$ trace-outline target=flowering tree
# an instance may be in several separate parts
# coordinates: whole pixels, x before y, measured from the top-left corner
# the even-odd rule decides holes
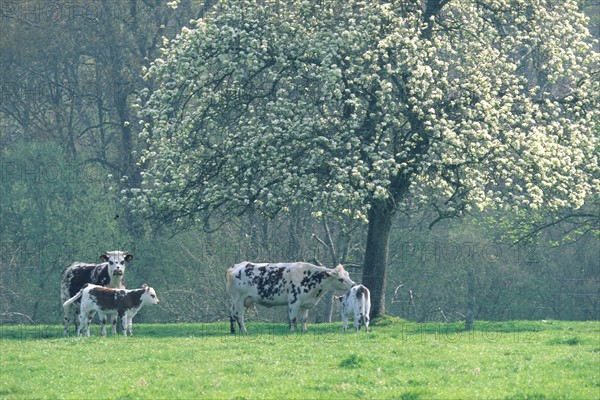
[[[194,221],[258,210],[271,216],[297,205],[309,204],[316,214],[347,215],[368,222],[363,281],[372,290],[373,316],[383,313],[389,234],[395,213],[422,207],[434,209],[439,219],[490,206],[522,208],[581,207],[587,196],[600,188],[598,161],[598,55],[574,0],[411,0],[382,2],[347,0],[320,2],[293,0],[220,1],[211,13],[166,45],[161,58],[154,60],[145,77],[154,80],[155,89],[140,102],[145,148],[139,158],[144,170],[142,187],[131,192],[131,204],[140,212],[163,221]]]

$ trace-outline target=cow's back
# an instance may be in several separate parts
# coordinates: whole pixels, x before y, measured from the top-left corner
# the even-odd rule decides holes
[[[227,292],[234,296],[246,299],[252,303],[270,306],[287,304],[291,301],[295,302],[299,296],[304,295],[316,286],[325,278],[327,269],[307,263],[261,263],[243,262],[235,265],[227,271]]]
[[[287,304],[287,295],[289,283],[289,279],[284,279],[288,272],[286,266],[279,264],[269,264],[245,262],[235,265],[227,272],[227,290],[233,296],[242,299],[247,299],[252,303],[267,305],[282,305]]]
[[[93,286],[89,291],[89,296],[99,308],[99,311],[106,312],[113,312],[122,315],[128,310],[139,308],[142,302],[141,298],[145,290],[140,289],[129,290],[121,289],[115,289],[97,286]]]
[[[88,264],[77,262],[72,264],[63,272],[62,277],[61,294],[64,300],[71,298],[81,290],[85,284],[89,283],[102,286],[107,286],[110,282],[110,277],[107,268],[102,264]]]

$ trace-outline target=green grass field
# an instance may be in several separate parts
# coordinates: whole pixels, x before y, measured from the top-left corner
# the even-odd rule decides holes
[[[206,324],[134,325],[134,336],[129,338],[118,337],[62,338],[62,328],[58,326],[0,326],[0,398],[17,399],[45,398],[96,399],[114,398],[169,399],[273,398],[330,399],[414,399],[429,398],[452,399],[600,399],[600,322],[519,321],[495,323],[477,322],[475,331],[464,332],[461,324],[418,324],[387,318],[373,326],[371,334],[341,333],[341,323],[310,325],[307,334],[289,334],[285,325],[249,323],[249,336],[231,336],[225,323]]]

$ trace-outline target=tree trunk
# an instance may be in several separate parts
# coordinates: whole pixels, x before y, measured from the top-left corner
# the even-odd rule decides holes
[[[466,319],[465,326],[465,330],[469,331],[473,329],[475,313],[474,309],[475,307],[475,280],[474,271],[471,267],[468,272],[467,305]]]
[[[368,221],[369,221],[365,253],[363,276],[363,284],[368,287],[371,293],[371,318],[385,314],[385,301],[386,275],[389,247],[389,241],[394,211],[392,206],[384,202],[373,204],[368,214]]]
[[[339,260],[333,239],[330,231],[329,226],[325,218],[323,218],[322,221],[324,230],[326,234],[328,246],[329,248],[333,267],[338,266]],[[334,298],[334,294],[333,292],[327,295],[326,310],[326,322],[331,323],[333,318]]]

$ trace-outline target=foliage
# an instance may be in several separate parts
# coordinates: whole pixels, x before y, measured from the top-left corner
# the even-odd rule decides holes
[[[369,223],[364,256],[363,283],[372,289],[372,316],[384,313],[388,244],[392,222],[397,213],[429,208],[438,214],[431,225],[443,219],[494,206],[513,209],[579,209],[600,187],[597,77],[599,54],[575,1],[434,1],[414,2],[317,1],[220,1],[211,13],[169,42],[144,75],[156,85],[140,98],[141,138],[146,143],[138,164],[143,167],[141,187],[126,193],[131,207],[159,224],[176,222],[185,228],[257,210],[270,218],[298,206],[310,207],[313,215],[348,216]]]
[[[519,217],[511,213],[495,213],[487,212],[462,219],[460,224],[447,222],[437,226],[435,230],[428,230],[423,222],[412,227],[409,218],[402,219],[393,229],[390,244],[390,266],[388,271],[387,312],[412,321],[465,321],[468,291],[468,274],[471,270],[474,275],[475,314],[477,318],[491,320],[552,318],[557,319],[595,320],[600,318],[600,305],[597,288],[600,284],[600,247],[597,237],[588,234],[569,244],[553,245],[565,234],[556,226],[540,232],[536,241],[517,243],[503,240],[506,229],[504,225]]]
[[[390,176],[395,133],[399,147],[419,138],[410,131],[407,114],[396,114],[386,127],[380,113],[397,106],[403,86],[426,97],[442,86],[442,74],[466,80],[461,92],[448,94],[456,100],[494,86],[494,72],[473,67],[458,75],[457,63],[472,54],[466,45],[499,51],[513,33],[489,43],[488,32],[505,27],[490,6],[512,5],[511,12],[531,22],[529,51],[523,46],[522,65],[515,79],[535,84],[555,67],[559,69],[578,48],[568,49],[557,55],[562,60],[541,71],[543,54],[549,55],[550,37],[540,37],[554,14],[532,12],[541,2],[472,1],[470,14],[447,14],[468,2],[404,1],[406,18],[380,34],[390,38],[367,59],[362,51],[379,39],[379,34],[368,30],[385,14],[350,16],[347,4],[310,4],[274,7],[275,16],[263,8],[237,13],[238,30],[210,33],[232,38],[224,75],[233,71],[235,62],[247,62],[248,78],[254,61],[263,62],[279,51],[275,63],[253,77],[253,84],[242,88],[240,83],[225,79],[218,88],[225,97],[213,99],[212,116],[227,116],[225,109],[250,101],[263,116],[266,136],[251,138],[256,153],[222,140],[221,132],[236,126],[238,113],[223,128],[208,120],[217,129],[208,133],[207,140],[218,148],[199,157],[209,167],[219,161],[206,177],[235,168],[236,179],[255,189],[275,170],[282,175],[290,161],[298,172],[314,172],[315,183],[284,182],[291,191],[264,190],[248,208],[262,208],[268,218],[255,211],[238,218],[233,212],[213,220],[220,230],[201,234],[202,225],[184,216],[192,230],[177,235],[170,225],[154,232],[143,215],[131,216],[128,205],[117,202],[122,188],[138,187],[140,166],[134,164],[147,143],[140,139],[134,101],[140,89],[148,87],[148,96],[170,78],[142,80],[139,70],[161,55],[160,46],[186,42],[200,33],[190,17],[210,23],[216,18],[212,0],[180,2],[174,10],[165,1],[3,2],[1,21],[0,189],[0,322],[55,323],[61,319],[58,292],[60,272],[72,261],[96,261],[101,252],[111,249],[129,250],[136,255],[126,278],[131,288],[146,282],[157,288],[163,306],[142,311],[138,320],[152,322],[203,322],[227,319],[228,300],[223,290],[223,270],[239,260],[272,261],[317,260],[328,266],[336,260],[353,266],[353,279],[361,281],[367,227],[354,217],[364,214]],[[598,202],[592,198],[579,210],[523,207],[507,212],[475,214],[477,220],[438,224],[432,232],[426,226],[453,206],[441,198],[418,198],[411,192],[401,205],[408,207],[392,228],[387,292],[389,312],[410,320],[457,321],[464,315],[466,270],[476,266],[478,314],[488,319],[534,318],[598,319],[598,242],[585,234],[598,229]],[[486,265],[440,258],[430,252],[437,244],[499,246],[511,256]],[[408,86],[392,84],[391,95],[381,86],[395,71],[375,70],[386,49],[400,50],[400,44],[416,46],[415,52],[391,65],[403,69]],[[430,49],[426,37],[392,37],[396,25],[404,32],[426,32],[410,24],[420,12],[409,5],[445,4],[433,25]],[[570,12],[571,2],[545,1],[551,10],[567,9],[562,20],[551,24],[558,35],[570,21],[576,24],[563,38],[579,44],[580,14]],[[336,132],[357,123],[350,116],[364,118],[374,98],[373,142],[357,131]],[[591,82],[581,81],[578,88],[567,87],[569,79],[547,84],[534,101],[555,94],[558,102],[568,90],[584,91]],[[294,120],[265,118],[284,113],[287,102],[300,111],[308,103],[315,112]],[[598,2],[579,0],[579,7],[591,17],[590,30],[598,37]],[[283,321],[282,309],[260,309],[251,321]],[[461,54],[457,59],[441,53],[442,38],[454,37]],[[275,68],[310,50],[309,56],[296,61],[308,68],[300,73]],[[545,228],[510,251],[506,240],[516,241],[532,228]],[[327,301],[322,301],[310,314],[317,321],[327,320]],[[428,70],[426,63],[441,55],[436,65],[452,60],[448,69]],[[268,87],[269,71],[282,74],[280,86]],[[192,143],[182,143],[179,152],[195,157]],[[352,67],[343,57],[363,57],[364,64]],[[241,25],[274,21],[278,22],[255,30]],[[295,131],[292,121],[298,121],[298,135],[288,142],[284,136]],[[235,40],[252,50],[247,57],[239,52]],[[481,15],[474,35],[469,15]],[[302,207],[301,191],[316,196]],[[191,114],[199,97],[194,93],[188,104]],[[181,210],[195,211],[191,197]],[[284,52],[287,43],[298,45],[295,52]],[[472,153],[482,140],[470,131],[474,141]],[[274,156],[257,164],[254,155]],[[254,38],[267,37],[266,50]],[[433,176],[442,172],[431,169],[420,173]],[[511,96],[499,93],[498,105]],[[477,102],[488,98],[472,97],[473,111]],[[368,200],[356,209],[350,202]],[[483,52],[481,65],[492,62]],[[471,166],[458,166],[458,176]],[[416,80],[419,65],[426,73]],[[325,221],[331,232],[331,242],[324,228]],[[526,258],[512,257],[523,249]],[[116,182],[110,175],[130,178]],[[218,73],[217,61],[208,74]],[[346,152],[359,160],[345,160]],[[327,215],[329,205],[339,211]],[[253,134],[250,125],[240,132]],[[536,143],[527,136],[525,146]],[[179,192],[165,193],[166,200]],[[592,66],[595,57],[584,58]],[[377,5],[362,4],[372,11]],[[515,221],[519,230],[509,231]],[[535,254],[533,263],[523,262]],[[272,217],[280,209],[289,211]],[[187,25],[179,39],[174,37]]]
[[[148,143],[139,160],[145,165],[144,183],[131,205],[157,219],[189,221],[217,211],[225,215],[257,207],[269,215],[302,202],[314,205],[315,212],[346,213],[367,220],[367,212],[375,202],[393,200],[399,209],[424,205],[434,206],[441,214],[494,204],[530,207],[580,207],[588,195],[598,188],[597,79],[598,54],[592,50],[592,40],[574,2],[520,2],[486,1],[436,2],[441,10],[436,13],[399,2],[281,2],[223,1],[212,14],[171,40],[149,69],[145,78],[155,80],[156,88],[142,104],[143,139]]]
[[[117,188],[135,184],[136,168],[132,156],[137,146],[135,120],[131,118],[133,96],[144,84],[140,72],[145,57],[154,58],[163,35],[173,36],[189,18],[202,16],[210,4],[183,5],[176,11],[157,1],[106,1],[81,4],[60,1],[31,3],[3,2],[2,9],[0,64],[2,68],[0,110],[0,246],[0,321],[56,321],[59,317],[58,290],[61,271],[74,260],[95,262],[102,252],[112,249],[135,250],[145,227],[144,221],[129,219],[129,210],[118,202],[111,187]],[[132,178],[128,181],[116,181],[108,175],[120,177],[125,174]]]
[[[44,320],[45,315],[52,315],[58,308],[56,302],[50,302],[38,293],[53,293],[58,297],[60,272],[76,259],[97,260],[98,255],[110,249],[102,247],[106,246],[123,245],[123,236],[114,217],[115,203],[107,201],[97,202],[108,190],[107,171],[97,166],[85,166],[68,160],[61,148],[53,142],[41,144],[21,141],[2,151],[2,178],[0,182],[2,224],[0,228],[1,245],[0,276],[1,316],[5,317],[17,313],[24,314],[35,320]],[[92,210],[89,204],[95,204]],[[99,249],[99,243],[104,243]]]
[[[136,129],[132,99],[145,84],[139,72],[146,59],[156,57],[162,35],[173,36],[181,27],[181,21],[201,14],[200,10],[191,10],[189,6],[173,10],[160,1],[108,1],[80,4],[59,1],[55,2],[34,2],[31,7],[10,1],[2,9],[2,49],[0,56],[2,71],[0,111],[3,123],[0,144],[11,147],[15,138],[44,143],[50,141],[59,144],[69,162],[95,164],[118,178],[126,174],[131,179],[112,183],[119,188],[128,187],[135,184],[138,172],[132,156],[137,148]],[[122,228],[139,236],[144,228],[140,222],[131,218],[126,207],[120,210]]]
[[[474,332],[464,332],[457,324],[418,324],[402,322],[376,327],[369,334],[341,333],[340,324],[323,324],[304,334],[289,334],[285,325],[260,325],[248,336],[230,336],[226,324],[137,325],[134,337],[48,338],[35,335],[35,330],[27,331],[27,327],[3,327],[0,393],[5,398],[79,398],[83,396],[118,398],[368,398],[595,398],[600,384],[597,369],[599,322],[579,323],[546,321],[491,323],[477,320]],[[62,330],[57,325],[54,330],[59,336]]]

